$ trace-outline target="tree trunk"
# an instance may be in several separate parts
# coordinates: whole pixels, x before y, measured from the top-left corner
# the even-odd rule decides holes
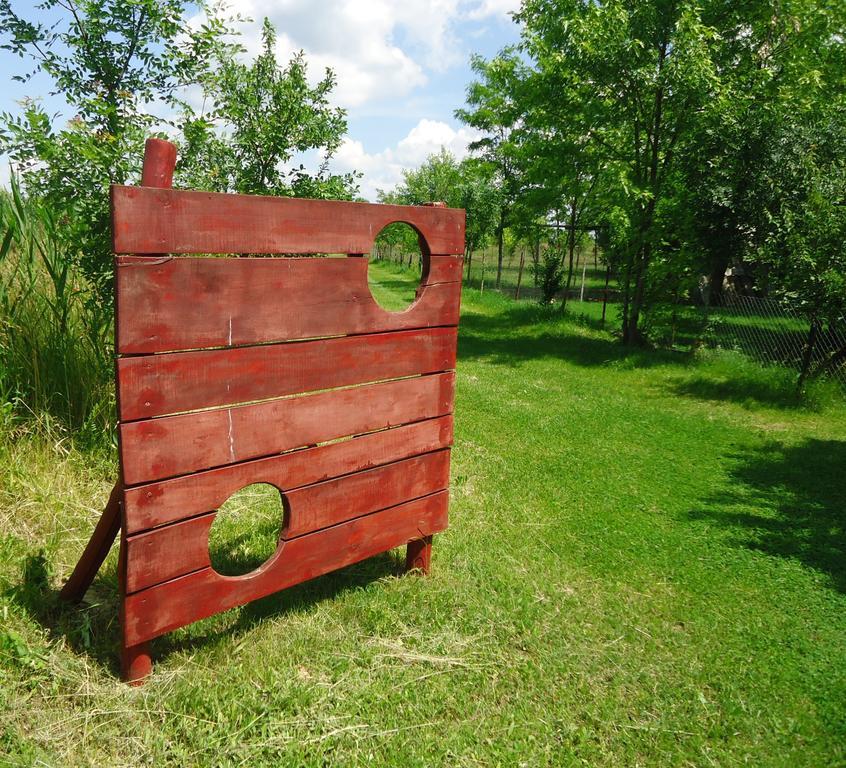
[[[533,277],[534,287],[538,288],[540,257],[541,239],[539,235],[534,244],[533,257],[533,263],[534,267],[533,272]]]
[[[624,344],[629,345],[638,345],[644,341],[639,329],[639,321],[644,301],[646,272],[649,261],[650,249],[648,244],[644,243],[640,249],[637,264],[634,292],[630,304],[628,319],[628,327],[624,334]]]
[[[562,310],[566,309],[566,305],[568,300],[572,282],[574,267],[575,239],[576,213],[576,206],[574,202],[570,209],[568,240],[568,272],[562,305]]]
[[[605,287],[604,285],[603,301],[601,321],[602,326],[604,327],[606,320],[606,315],[608,299],[608,291],[611,273],[610,261],[606,266]]]
[[[521,253],[518,271],[517,281],[515,293],[515,300],[519,300],[520,296],[520,290],[523,271],[524,267],[525,257],[525,248],[521,248]]]
[[[820,321],[815,317],[812,319],[803,355],[800,374],[797,384],[799,391],[803,391],[805,383],[808,377],[810,370],[814,352],[819,335],[820,327]]]
[[[502,270],[503,266],[504,246],[505,212],[503,208],[500,213],[500,221],[497,230],[498,259],[496,281],[495,286],[498,290],[501,285]]]
[[[708,306],[715,307],[720,306],[722,302],[724,288],[725,274],[729,264],[729,260],[727,256],[722,255],[714,259],[709,277]]]
[[[471,269],[473,252],[472,249],[468,249],[466,253],[467,263],[467,275],[466,279],[469,284],[471,274]]]

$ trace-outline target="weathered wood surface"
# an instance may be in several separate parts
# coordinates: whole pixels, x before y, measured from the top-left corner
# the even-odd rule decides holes
[[[96,574],[107,556],[116,537],[121,528],[120,506],[123,489],[121,483],[115,483],[105,507],[83,554],[60,592],[59,597],[69,602],[80,602],[93,581]]]
[[[443,491],[282,543],[273,557],[258,570],[241,577],[223,577],[209,567],[126,596],[125,603],[124,644],[131,647],[182,626],[359,561],[414,540],[422,539],[447,528],[447,492]]]
[[[285,492],[287,519],[279,521],[281,541],[288,540],[446,489],[448,485],[449,450],[435,452]],[[129,537],[127,541],[127,592],[134,592],[202,568],[209,567],[209,533],[217,513],[213,512]],[[232,487],[229,494],[239,489]]]
[[[448,278],[454,270],[459,274],[446,282],[435,282],[441,270],[434,263],[428,281],[419,290],[418,299],[404,312],[387,312],[373,300],[367,281],[366,259],[116,258],[118,354],[138,354],[458,325],[461,268],[445,270],[457,261],[448,256],[444,268]]]
[[[61,594],[78,599],[104,557],[120,523],[121,666],[124,679],[139,682],[151,669],[149,640],[168,631],[393,548],[407,544],[407,567],[428,571],[433,534],[447,527],[449,457],[453,430],[454,373],[464,245],[464,212],[440,207],[406,207],[172,191],[176,151],[170,142],[148,140],[140,188],[112,188],[112,217],[115,261],[117,379],[121,480],[82,560]],[[270,560],[246,576],[225,577],[211,569],[207,538],[218,510],[233,493],[253,483],[269,483],[279,489],[285,504],[279,545]],[[405,312],[387,312],[374,301],[367,282],[368,259],[333,256],[367,254],[381,229],[394,222],[410,223],[418,232],[424,270],[414,303]],[[311,258],[255,258],[256,254],[302,254]]]
[[[455,367],[456,331],[453,327],[419,330],[217,350],[210,350],[119,358],[117,368],[120,396],[120,419],[128,421],[211,407],[269,399],[281,396],[450,370]]]
[[[376,432],[317,447],[302,449],[276,456],[241,463],[177,478],[126,489],[124,493],[124,516],[127,533],[130,535],[212,511],[221,507],[234,490],[264,481],[282,489],[293,489],[448,447],[452,444],[453,420],[450,415]]]
[[[157,480],[279,453],[300,447],[327,442],[335,439],[451,414],[454,400],[454,373],[442,373],[230,408],[171,416],[121,424],[119,428],[121,460],[125,484],[130,485]]]
[[[375,238],[384,227],[395,222],[407,222],[422,234],[431,253],[462,254],[464,250],[465,216],[464,210],[226,194],[141,187],[112,186],[113,251],[119,254],[179,253],[256,253],[279,254],[340,253],[362,254],[370,252]]]

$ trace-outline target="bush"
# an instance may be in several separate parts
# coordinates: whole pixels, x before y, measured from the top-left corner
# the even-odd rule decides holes
[[[565,272],[562,254],[558,248],[551,247],[544,250],[539,265],[533,265],[533,269],[536,273],[537,282],[541,290],[540,304],[551,304],[563,286],[563,281]]]

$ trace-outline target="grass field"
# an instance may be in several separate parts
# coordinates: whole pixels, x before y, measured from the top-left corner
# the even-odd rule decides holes
[[[54,597],[90,532],[116,472],[113,451],[81,453],[59,432],[29,436],[5,414],[0,463],[0,764],[67,766],[548,766],[841,766],[846,764],[846,408],[831,389],[816,390],[801,404],[793,394],[792,377],[725,355],[696,358],[669,352],[626,353],[589,315],[573,317],[468,289],[462,306],[450,529],[436,538],[431,577],[401,576],[401,552],[379,557],[167,636],[154,644],[155,675],[137,690],[116,681],[117,612],[114,551],[81,610],[62,609]],[[410,290],[390,265],[372,266],[384,300]]]

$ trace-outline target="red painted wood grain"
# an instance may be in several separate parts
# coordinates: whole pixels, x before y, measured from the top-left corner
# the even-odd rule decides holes
[[[242,577],[223,577],[209,567],[126,596],[124,609],[124,644],[133,646],[195,621],[243,604],[415,540],[427,537],[447,528],[447,495],[444,491],[281,543],[273,557],[258,570]]]
[[[209,350],[122,358],[117,361],[118,386],[120,390],[119,411],[121,420],[128,421],[210,407],[262,400],[293,394],[450,370],[455,368],[456,331],[453,327],[431,329],[217,350]]]
[[[446,449],[285,492],[288,515],[284,530],[280,521],[281,540],[288,540],[365,515],[446,489],[448,485],[449,465],[449,450]],[[213,512],[127,538],[127,592],[134,592],[202,568],[209,567],[209,533],[217,514]]]
[[[453,413],[454,373],[443,373],[395,381],[229,408],[123,423],[119,427],[121,465],[126,485],[134,485],[284,452],[296,448]]]
[[[146,259],[135,257],[116,258],[117,305],[116,341],[118,354],[138,354],[255,344],[268,342],[457,325],[461,282],[429,282],[420,289],[418,299],[404,312],[387,312],[374,301],[367,283],[367,261],[363,259],[282,259],[184,258]]]
[[[285,254],[314,253],[369,253],[377,235],[388,223],[403,222],[410,224],[424,237],[431,253],[462,254],[464,249],[465,215],[464,210],[226,194],[141,187],[112,186],[113,252],[123,254],[167,253],[272,253]]]
[[[218,509],[235,490],[263,481],[282,489],[291,489],[448,447],[452,444],[453,416],[444,416],[356,437],[326,445],[298,450],[273,457],[255,460],[177,478],[126,489],[123,496],[124,524],[129,535]]]

